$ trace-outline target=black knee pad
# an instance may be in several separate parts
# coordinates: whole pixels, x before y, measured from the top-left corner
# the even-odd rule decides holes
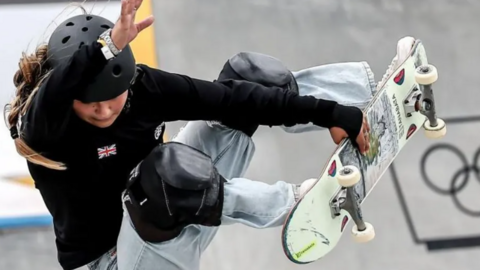
[[[244,80],[257,83],[266,86],[274,86],[283,88],[298,93],[298,85],[291,71],[278,59],[268,55],[252,52],[241,52],[228,59],[219,75],[218,80],[225,80],[229,79]]]
[[[168,142],[157,146],[152,151],[132,172],[127,184],[126,194],[128,199],[124,198],[125,205],[138,235],[144,240],[150,242],[160,242],[169,240],[177,236],[183,228],[191,224],[195,224],[207,226],[217,226],[221,224],[224,196],[224,184],[226,180],[217,171],[210,156],[190,146],[176,142]]]
[[[280,87],[287,90],[292,91],[298,94],[298,86],[295,78],[290,70],[278,59],[268,55],[252,52],[241,52],[228,59],[218,77],[219,81],[232,79],[237,80],[242,80],[257,83],[269,87]],[[230,128],[242,131],[251,138],[260,125],[239,121],[237,122],[223,122],[224,125]]]

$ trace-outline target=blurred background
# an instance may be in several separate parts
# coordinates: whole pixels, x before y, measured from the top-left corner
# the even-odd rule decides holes
[[[239,51],[257,51],[277,57],[293,70],[335,62],[368,61],[379,81],[396,53],[396,42],[404,36],[411,35],[424,41],[430,61],[439,70],[439,79],[435,86],[438,115],[447,120],[448,134],[442,141],[428,141],[420,132],[400,155],[364,205],[364,217],[376,227],[376,240],[366,244],[354,244],[347,231],[333,252],[323,259],[308,265],[296,265],[287,260],[283,253],[280,238],[280,229],[254,230],[241,225],[223,227],[203,257],[202,269],[227,270],[252,269],[368,269],[372,270],[477,269],[480,252],[480,181],[475,156],[480,144],[476,132],[480,130],[480,117],[478,87],[480,80],[477,69],[480,58],[480,37],[478,33],[480,1],[471,0],[246,0],[240,1],[198,0],[145,0],[139,16],[154,12],[156,24],[132,45],[139,61],[169,71],[209,80],[214,80],[226,60]],[[0,269],[17,270],[35,269],[58,270],[51,219],[29,177],[23,161],[16,155],[7,130],[0,128]],[[318,176],[334,147],[327,132],[287,134],[278,128],[260,128],[254,137],[257,152],[245,177],[270,183],[280,180],[300,183],[305,179]],[[0,0],[0,21],[3,37],[0,41],[0,102],[2,106],[9,101],[14,92],[12,81],[22,51],[32,49],[47,38],[50,24],[64,10],[62,17],[75,15],[75,9],[63,10],[72,1]],[[120,8],[119,1],[90,1],[84,5],[90,11],[116,21]],[[171,138],[184,123],[168,123],[167,137]],[[455,192],[443,192],[439,189],[448,191],[453,184]]]

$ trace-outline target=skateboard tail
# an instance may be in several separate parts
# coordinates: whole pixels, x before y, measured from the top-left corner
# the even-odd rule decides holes
[[[288,243],[288,236],[287,232],[289,229],[289,224],[293,217],[292,213],[296,211],[300,204],[297,202],[290,211],[290,213],[287,218],[282,229],[282,244],[284,252],[287,258],[291,261],[297,264],[308,264],[314,261],[304,261],[306,262],[299,261],[299,259],[317,245],[316,239],[314,239],[304,246],[304,247],[297,251]],[[299,200],[299,203],[303,199],[303,195]]]

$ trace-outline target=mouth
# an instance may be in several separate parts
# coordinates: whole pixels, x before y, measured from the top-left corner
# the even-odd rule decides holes
[[[112,118],[110,117],[108,118],[100,118],[102,119],[96,118],[92,118],[94,121],[99,122],[106,122],[110,120]]]

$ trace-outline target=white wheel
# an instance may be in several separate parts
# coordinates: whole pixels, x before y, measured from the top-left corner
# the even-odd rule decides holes
[[[349,187],[353,186],[360,181],[361,177],[359,169],[354,166],[348,165],[340,169],[337,179],[340,185],[344,187]]]
[[[416,70],[415,75],[415,79],[418,84],[423,85],[428,85],[432,84],[436,82],[438,78],[438,73],[436,67],[432,65],[422,65],[424,66],[419,66]]]
[[[424,126],[425,136],[430,139],[436,139],[443,138],[446,134],[446,125],[444,121],[442,119],[438,118],[437,119],[437,123],[438,123],[436,127],[432,127],[429,122],[428,118],[424,124]]]
[[[355,242],[360,243],[365,243],[370,241],[374,239],[375,235],[374,227],[369,223],[365,222],[366,229],[363,231],[359,231],[356,225],[352,228],[352,236]]]

